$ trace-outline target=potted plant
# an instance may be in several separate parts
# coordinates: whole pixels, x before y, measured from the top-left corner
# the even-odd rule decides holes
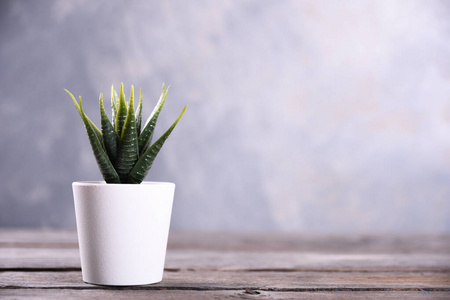
[[[179,116],[166,132],[152,144],[152,139],[156,122],[167,97],[168,91],[163,84],[161,96],[146,123],[142,125],[142,90],[136,111],[134,107],[134,87],[131,86],[129,102],[126,101],[122,83],[119,94],[111,87],[111,103],[112,117],[110,121],[105,111],[102,93],[99,98],[101,122],[101,130],[97,128],[84,112],[80,95],[78,102],[67,89],[83,122],[97,163],[104,181],[88,182],[73,182],[73,191],[83,280],[88,283],[104,285],[139,285],[155,283],[162,280],[175,184],[164,182],[143,182],[156,156],[186,110],[185,106]]]

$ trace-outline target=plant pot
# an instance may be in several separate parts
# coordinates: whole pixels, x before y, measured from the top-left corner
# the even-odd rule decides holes
[[[175,188],[175,184],[162,182],[144,182],[140,184],[107,184],[103,182],[76,182],[72,183],[73,191],[83,281],[94,284],[121,286],[140,285],[156,283],[162,281],[172,207]]]

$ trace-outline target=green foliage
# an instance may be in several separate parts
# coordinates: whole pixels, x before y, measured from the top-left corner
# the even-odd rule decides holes
[[[142,116],[142,91],[140,91],[140,96],[137,109],[134,108],[134,87],[131,85],[130,97],[129,102],[126,101],[122,83],[121,85],[119,97],[113,86],[111,88],[111,104],[112,118],[110,122],[105,110],[103,99],[103,94],[100,94],[99,105],[100,103],[101,132],[83,111],[81,96],[78,102],[73,95],[67,90],[65,90],[71,97],[74,104],[85,126],[93,152],[101,173],[104,179],[108,183],[125,183],[138,184],[142,182],[148,173],[157,155],[165,142],[181,118],[187,108],[185,106],[180,115],[164,134],[155,142],[152,144],[153,135],[157,120],[167,97],[168,91],[163,83],[161,95],[159,100],[141,132]]]

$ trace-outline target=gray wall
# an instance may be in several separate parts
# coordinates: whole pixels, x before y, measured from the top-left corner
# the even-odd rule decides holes
[[[347,232],[364,231],[383,232],[450,231],[450,5],[443,1],[100,1],[73,1],[1,1],[0,9],[0,226],[75,227],[71,188],[72,180],[101,180],[81,121],[63,88],[83,97],[86,112],[98,123],[98,94],[103,92],[109,95],[110,85],[124,82],[128,94],[130,84],[143,89],[145,115],[149,114],[159,95],[162,81],[171,85],[168,101],[159,122],[158,133],[166,129],[186,103],[190,107],[166,144],[146,180],[172,181],[177,183],[172,229],[239,230],[287,230]]]

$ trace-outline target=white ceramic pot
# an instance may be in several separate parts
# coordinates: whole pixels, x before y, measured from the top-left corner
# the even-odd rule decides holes
[[[73,189],[80,254],[83,280],[88,283],[103,285],[128,286],[156,283],[162,281],[172,207],[175,188],[175,184],[162,182],[144,182],[140,184],[107,184],[103,182],[73,182]]]

